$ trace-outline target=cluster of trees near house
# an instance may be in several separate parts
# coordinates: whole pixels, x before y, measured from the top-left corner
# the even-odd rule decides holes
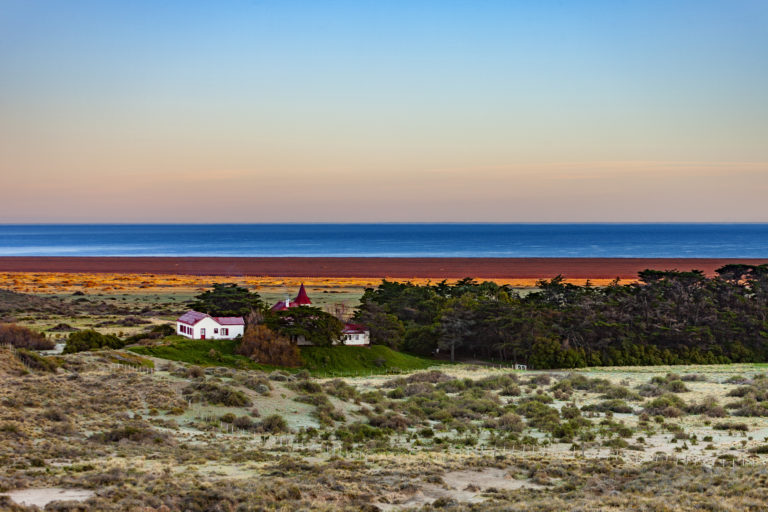
[[[290,340],[302,337],[317,346],[330,346],[340,338],[344,325],[341,320],[317,307],[303,306],[280,311],[270,311],[257,292],[251,292],[246,288],[228,282],[228,284],[214,284],[212,289],[200,294],[190,306],[194,309],[215,316],[241,316],[245,319],[246,327],[242,340],[236,349],[237,353],[262,363],[283,366],[301,366],[301,357],[298,347]]]
[[[355,317],[370,328],[372,343],[386,344],[395,349],[426,355],[436,351],[447,352],[453,357],[491,359],[524,364],[534,368],[567,368],[600,365],[637,365],[760,362],[768,360],[768,265],[723,265],[712,278],[699,271],[641,271],[637,282],[622,284],[617,280],[607,287],[579,286],[567,283],[561,276],[539,282],[537,291],[521,295],[509,287],[490,282],[479,282],[468,278],[449,285],[446,281],[421,286],[387,281],[365,291]]]

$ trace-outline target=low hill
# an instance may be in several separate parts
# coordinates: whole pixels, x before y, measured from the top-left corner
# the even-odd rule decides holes
[[[17,376],[26,374],[27,370],[24,366],[14,354],[11,348],[3,346],[0,346],[0,377],[5,376]]]
[[[345,376],[392,373],[401,370],[414,370],[427,368],[443,362],[401,353],[380,345],[367,347],[338,346],[332,347],[301,347],[301,354],[304,364],[302,368],[317,376]],[[201,366],[221,366],[248,369],[272,370],[274,366],[258,364],[243,356],[234,353],[237,340],[194,340],[174,335],[164,339],[163,345],[129,347],[128,350],[141,355],[189,363]]]
[[[306,368],[314,375],[321,376],[347,376],[389,373],[401,370],[418,370],[445,363],[438,361],[419,357],[395,351],[383,345],[373,345],[369,347],[342,346],[328,347],[301,347],[301,355]]]

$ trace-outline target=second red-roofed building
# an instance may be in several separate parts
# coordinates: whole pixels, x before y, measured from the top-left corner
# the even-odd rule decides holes
[[[370,345],[370,332],[367,327],[359,324],[345,323],[340,340],[333,344],[339,344],[360,346]],[[312,302],[307,293],[303,284],[301,284],[298,294],[292,299],[286,298],[285,300],[278,302],[272,306],[271,311],[282,311],[301,306],[311,306]],[[299,345],[310,345],[312,344],[301,336],[299,339],[295,340]]]

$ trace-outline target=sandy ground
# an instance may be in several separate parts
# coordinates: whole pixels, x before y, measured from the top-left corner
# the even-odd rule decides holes
[[[762,264],[768,260],[748,259],[718,259],[704,258],[684,259],[662,258],[655,259],[643,258],[383,258],[377,257],[355,258],[328,258],[290,257],[286,258],[240,257],[234,258],[210,257],[0,257],[0,272],[135,273],[198,275],[297,277],[325,277],[460,278],[468,276],[484,278],[550,278],[560,274],[570,278],[612,279],[616,277],[634,279],[639,271],[647,268],[684,270],[699,269],[709,274],[726,263]]]
[[[442,485],[431,483],[421,484],[414,494],[404,497],[399,493],[392,493],[383,501],[376,504],[380,509],[387,511],[418,507],[433,503],[436,499],[445,498],[465,503],[480,503],[486,499],[481,494],[488,489],[513,490],[524,488],[544,488],[542,486],[526,480],[518,480],[511,476],[506,469],[489,467],[478,470],[465,470],[448,472],[442,476]]]
[[[43,508],[49,503],[55,501],[84,501],[94,495],[94,491],[83,489],[66,489],[55,487],[49,488],[35,488],[12,491],[4,494],[17,504],[28,506],[37,506]]]

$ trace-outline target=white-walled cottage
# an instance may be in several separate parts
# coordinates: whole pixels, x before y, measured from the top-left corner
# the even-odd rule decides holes
[[[346,323],[344,328],[340,342],[345,345],[370,345],[370,332],[367,327],[357,324]]]
[[[176,330],[177,334],[193,339],[233,339],[244,334],[245,323],[243,317],[213,317],[207,314],[190,310],[177,319],[176,326]]]

